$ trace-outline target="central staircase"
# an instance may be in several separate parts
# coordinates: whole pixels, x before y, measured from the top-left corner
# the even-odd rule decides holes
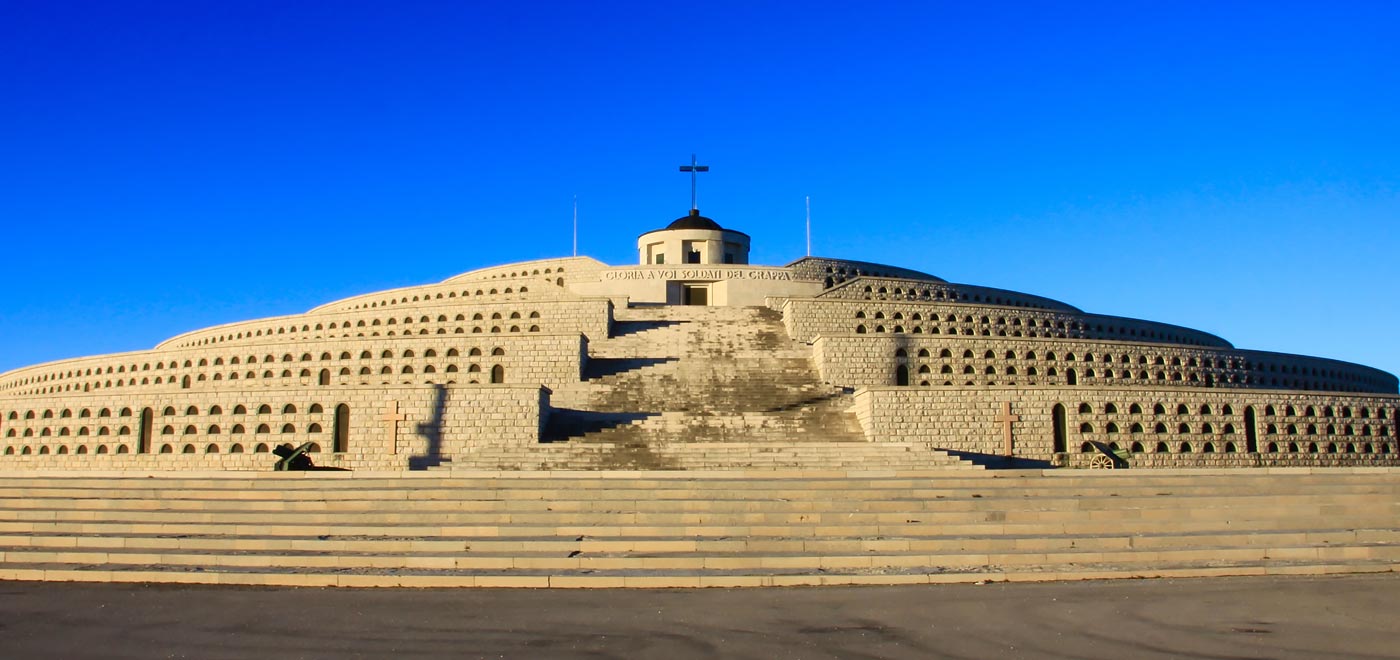
[[[591,342],[585,381],[555,388],[545,444],[534,448],[485,448],[457,466],[490,469],[886,469],[978,468],[923,443],[871,443],[865,438],[853,413],[851,392],[823,383],[814,368],[810,346],[788,339],[779,313],[767,308],[658,306],[618,310],[611,337]]]

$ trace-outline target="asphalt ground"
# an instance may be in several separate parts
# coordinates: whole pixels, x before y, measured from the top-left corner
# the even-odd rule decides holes
[[[0,658],[657,658],[676,660],[688,658],[1114,658],[1400,658],[1400,574],[1362,576],[1099,581],[1071,583],[680,590],[450,590],[271,588],[0,582]]]

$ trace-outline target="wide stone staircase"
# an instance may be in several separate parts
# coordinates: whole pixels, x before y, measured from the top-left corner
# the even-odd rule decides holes
[[[923,443],[870,443],[851,412],[852,394],[821,382],[813,365],[810,346],[788,339],[779,313],[766,308],[658,306],[618,309],[612,336],[591,342],[585,382],[555,387],[545,443],[537,447],[489,447],[452,460],[459,466],[492,469],[879,469],[978,468]]]
[[[786,472],[767,470],[716,472],[620,472],[216,473],[0,474],[0,579],[350,586],[663,587],[865,584],[1394,571],[1400,564],[1400,469],[1069,471]]]

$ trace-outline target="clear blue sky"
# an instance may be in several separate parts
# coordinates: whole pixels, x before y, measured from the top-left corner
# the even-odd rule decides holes
[[[701,207],[707,216],[753,235],[755,263],[782,264],[803,255],[803,196],[812,196],[815,253],[918,268],[953,281],[1003,287],[1057,298],[1090,311],[1177,323],[1218,334],[1239,346],[1340,358],[1400,373],[1396,287],[1400,280],[1400,2],[908,2],[574,2],[85,2],[0,0],[0,220],[5,289],[0,299],[0,370],[60,358],[145,348],[178,333],[219,323],[299,312],[339,297],[439,279],[487,265],[570,254],[571,199],[579,196],[582,252],[618,265],[635,261],[634,237],[686,212],[689,180],[676,169],[695,151],[713,170],[701,179]]]

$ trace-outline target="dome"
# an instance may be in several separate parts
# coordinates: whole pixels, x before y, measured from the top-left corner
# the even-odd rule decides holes
[[[686,229],[711,230],[718,231],[723,230],[721,226],[711,219],[700,215],[698,209],[692,209],[689,214],[678,219],[669,224],[666,228],[667,230]]]

